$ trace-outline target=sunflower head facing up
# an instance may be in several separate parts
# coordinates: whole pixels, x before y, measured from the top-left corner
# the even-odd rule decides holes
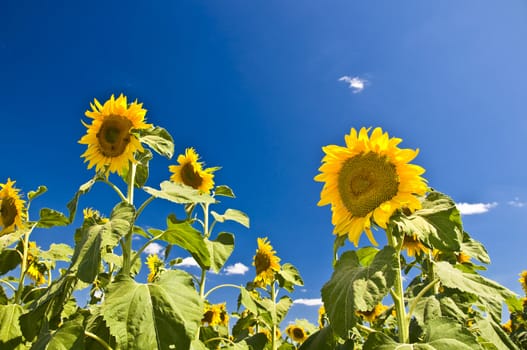
[[[256,253],[254,257],[253,264],[256,270],[256,276],[254,280],[255,285],[263,288],[270,284],[274,282],[276,272],[280,271],[280,258],[275,255],[276,253],[273,249],[267,238],[258,238],[257,241],[258,247]]]
[[[24,202],[19,195],[19,189],[14,188],[15,181],[8,179],[5,184],[0,183],[0,237],[23,227],[23,222],[26,217],[24,206]]]
[[[170,180],[175,183],[181,183],[206,193],[210,192],[214,185],[214,176],[213,172],[218,168],[211,168],[203,169],[203,163],[198,161],[199,160],[199,156],[193,148],[187,148],[184,154],[179,155],[177,159],[178,165],[173,165],[169,166],[169,169],[172,173]]]
[[[298,343],[302,343],[307,339],[308,335],[306,331],[301,327],[295,324],[291,324],[286,327],[285,331],[287,335],[288,335],[290,339]]]
[[[138,151],[141,152],[144,150],[139,140],[131,131],[152,128],[152,124],[146,124],[145,121],[146,110],[142,108],[142,104],[135,101],[129,105],[127,101],[127,97],[121,94],[116,100],[113,94],[102,106],[96,98],[93,103],[90,103],[92,110],[86,110],[85,115],[93,120],[91,125],[84,124],[87,128],[87,133],[79,141],[80,144],[87,144],[87,149],[82,155],[88,163],[88,169],[95,167],[97,172],[103,171],[107,175],[112,172],[116,172],[121,176],[128,168],[129,162],[135,162],[134,154]]]
[[[418,197],[424,195],[428,188],[425,180],[420,175],[424,173],[423,167],[408,163],[417,156],[419,150],[403,149],[396,146],[403,140],[396,138],[392,138],[380,128],[375,128],[369,136],[370,128],[362,128],[358,133],[354,128],[345,138],[346,146],[329,145],[323,148],[324,154],[323,163],[319,169],[321,173],[316,176],[315,181],[324,182],[319,206],[331,204],[334,233],[338,235],[347,235],[350,241],[357,246],[362,232],[365,231],[371,243],[377,245],[371,230],[372,222],[382,228],[387,228],[387,223],[394,212],[399,209],[406,208],[411,212],[421,208],[421,203]]]

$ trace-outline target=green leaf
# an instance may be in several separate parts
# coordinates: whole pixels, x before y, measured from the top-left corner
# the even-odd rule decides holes
[[[20,237],[26,232],[23,230],[16,230],[16,231],[6,235],[0,236],[0,252],[2,251],[16,242],[19,241]]]
[[[160,184],[160,191],[147,186],[142,187],[144,191],[157,198],[161,198],[172,202],[181,204],[194,203],[214,203],[215,199],[208,194],[195,189],[189,186],[182,184],[177,183],[173,183],[169,181],[165,181]]]
[[[334,334],[332,327],[328,326],[310,335],[307,340],[304,341],[298,350],[334,350],[337,346],[338,343],[337,338]]]
[[[167,242],[171,244],[177,245],[186,250],[191,254],[199,265],[204,269],[209,269],[211,266],[211,259],[208,248],[203,237],[199,231],[192,227],[190,223],[186,221],[182,222],[172,222],[167,219],[168,228],[159,239]]]
[[[174,151],[174,144],[172,136],[165,129],[157,126],[152,128],[139,130],[139,141],[146,144],[157,153],[169,159],[172,158]]]
[[[16,249],[4,249],[0,254],[0,275],[2,275],[14,269],[20,264],[22,260],[19,253]]]
[[[78,191],[77,191],[72,199],[66,205],[69,211],[69,217],[68,217],[70,224],[74,220],[77,209],[78,201],[81,195],[85,194],[90,191],[91,187],[95,184],[96,181],[105,180],[101,176],[97,174],[96,176],[87,182],[80,186]]]
[[[483,345],[489,345],[491,349],[504,350],[517,350],[518,348],[511,340],[509,336],[503,329],[499,323],[495,322],[488,314],[486,318],[479,319],[475,322],[475,326],[478,330],[478,332],[485,341],[480,340],[479,343]]]
[[[58,244],[52,243],[48,251],[40,251],[40,257],[44,259],[56,261],[64,261],[68,262],[71,261],[71,257],[73,254],[73,249],[69,245],[65,244]]]
[[[466,233],[464,233],[464,239],[461,245],[461,251],[465,253],[471,257],[476,259],[486,264],[490,264],[491,262],[490,258],[486,249],[481,242],[473,239]]]
[[[109,287],[101,309],[104,319],[119,347],[123,349],[189,349],[192,338],[194,339],[202,318],[203,305],[192,281],[192,277],[183,271],[171,270],[162,274],[156,283],[140,284],[130,278],[122,276],[117,278]]]
[[[463,237],[463,230],[460,213],[451,198],[439,192],[431,191],[422,204],[422,209],[415,212],[408,217],[403,214],[395,215],[392,220],[395,224],[397,229],[409,235],[416,235],[423,241],[435,248],[445,251],[459,251]]]
[[[379,252],[379,249],[374,247],[365,247],[358,249],[356,252],[359,259],[359,261],[362,266],[366,266],[370,265],[373,260],[378,252]]]
[[[225,185],[220,185],[215,187],[214,192],[215,196],[223,196],[233,198],[235,198],[235,196],[231,188]]]
[[[244,212],[234,209],[227,209],[223,215],[221,215],[215,212],[216,211],[211,211],[211,215],[213,216],[215,220],[222,223],[227,220],[234,221],[246,227],[248,229],[250,225],[250,221],[248,216]]]
[[[31,348],[31,350],[44,350],[48,349],[59,350],[85,350],[84,341],[84,329],[82,323],[82,317],[78,317],[74,319],[66,322],[55,331],[41,334],[37,340]]]
[[[27,196],[30,202],[31,201],[37,197],[47,192],[47,187],[42,185],[38,187],[36,191],[29,191],[27,195]]]
[[[357,319],[355,312],[359,310],[363,311],[373,309],[388,293],[394,282],[398,255],[392,247],[386,245],[375,257],[369,266],[361,266],[356,251],[346,251],[338,261],[331,279],[322,287],[322,297],[330,321],[336,333],[346,339],[349,331],[355,326]]]
[[[210,267],[214,272],[219,273],[223,267],[225,263],[232,253],[234,249],[234,235],[230,233],[225,232],[221,232],[213,242],[205,238],[205,242],[210,256]]]
[[[240,291],[240,301],[241,305],[245,306],[245,308],[255,315],[259,315],[259,308],[255,301],[253,299],[250,293],[245,288],[241,288]]]
[[[477,274],[463,272],[446,262],[435,262],[435,271],[441,282],[445,287],[459,290],[463,292],[467,292],[476,296],[488,307],[495,317],[501,318],[501,303],[510,298],[516,296],[516,294],[496,282]]]
[[[440,303],[435,296],[431,296],[422,298],[418,301],[414,310],[413,315],[420,326],[423,327],[431,320],[442,316]]]
[[[44,228],[49,228],[57,226],[65,226],[70,223],[69,219],[62,213],[58,211],[52,209],[46,208],[40,209],[40,217],[38,221],[37,227]]]
[[[147,180],[149,176],[149,162],[153,157],[152,152],[146,148],[143,152],[136,154],[136,159],[137,161],[136,166],[136,170],[134,180],[134,185],[137,189],[143,187]],[[128,172],[129,169],[125,169],[125,170],[121,176],[122,179],[128,184],[129,177]]]
[[[23,307],[17,304],[11,304],[7,305],[0,305],[0,343],[6,343],[10,342],[15,343],[20,343],[22,340],[22,333],[19,322],[19,318],[24,312]],[[18,341],[17,338],[21,338]]]
[[[279,286],[285,288],[288,292],[293,292],[293,286],[295,285],[299,286],[303,286],[304,284],[299,272],[291,263],[286,263],[281,266],[281,270],[278,273]]]

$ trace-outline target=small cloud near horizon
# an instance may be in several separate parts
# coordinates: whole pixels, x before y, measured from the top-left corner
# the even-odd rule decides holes
[[[343,76],[338,79],[338,81],[342,81],[348,84],[353,93],[359,93],[364,90],[365,86],[368,82],[367,80],[359,77]]]
[[[193,257],[187,257],[182,259],[181,263],[177,264],[178,266],[185,267],[199,267],[199,265]]]
[[[301,298],[299,299],[295,299],[293,302],[293,304],[299,304],[309,306],[319,306],[323,305],[322,299],[320,298],[315,298],[309,299],[305,298]]]
[[[153,242],[147,246],[143,252],[144,254],[151,255],[158,255],[165,247],[157,243]]]
[[[517,197],[513,200],[508,202],[507,204],[514,207],[518,208],[522,208],[526,206],[527,206],[527,202],[520,201],[518,197]]]
[[[482,214],[487,212],[491,209],[497,206],[498,204],[497,202],[487,203],[470,203],[462,202],[460,203],[456,203],[456,206],[462,215],[469,215]]]
[[[224,270],[226,275],[244,275],[249,269],[247,266],[240,262],[238,262],[233,265],[226,266]]]

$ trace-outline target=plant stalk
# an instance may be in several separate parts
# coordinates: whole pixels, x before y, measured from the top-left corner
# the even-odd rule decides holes
[[[129,232],[124,236],[123,241],[122,247],[123,251],[123,267],[122,272],[125,276],[129,276],[131,271],[132,261],[132,248],[133,222],[131,225]],[[126,200],[129,204],[133,206],[134,194],[134,187],[136,168],[136,164],[130,161],[129,165],[128,182],[127,195]]]

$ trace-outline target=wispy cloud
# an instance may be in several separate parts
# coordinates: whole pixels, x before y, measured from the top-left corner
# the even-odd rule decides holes
[[[151,255],[158,255],[165,247],[159,244],[154,242],[154,243],[149,244],[143,252],[144,254]]]
[[[301,298],[299,299],[295,299],[293,302],[293,304],[298,304],[310,306],[319,306],[323,305],[321,298],[317,298],[309,299],[305,298]]]
[[[514,200],[508,202],[507,204],[511,206],[519,208],[523,208],[523,207],[527,206],[527,202],[520,201],[519,198],[516,197]]]
[[[224,270],[226,275],[244,275],[249,269],[247,266],[242,263],[238,262],[233,265],[226,266]]]
[[[199,267],[199,265],[195,260],[193,257],[187,257],[183,259],[182,258],[182,262],[176,265],[183,267]]]
[[[456,203],[456,206],[462,215],[467,215],[482,214],[487,212],[491,209],[497,206],[498,204],[497,202],[487,203],[467,203],[461,202],[463,203]]]
[[[338,81],[342,81],[348,84],[353,93],[360,93],[365,87],[368,82],[366,79],[358,77],[344,76],[343,76],[338,79]]]

